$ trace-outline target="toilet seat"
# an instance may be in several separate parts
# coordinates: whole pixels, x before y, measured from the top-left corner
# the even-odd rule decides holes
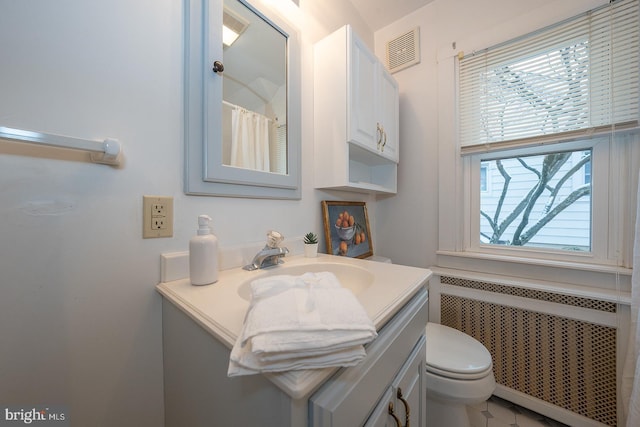
[[[427,371],[433,374],[448,378],[468,380],[483,378],[492,373],[492,362],[491,355],[484,345],[472,337],[458,330],[439,324],[428,322],[426,329],[427,344],[426,365]]]

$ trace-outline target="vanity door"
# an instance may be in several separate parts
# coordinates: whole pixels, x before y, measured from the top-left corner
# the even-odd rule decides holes
[[[309,425],[313,427],[349,427],[365,425],[370,419],[371,425],[396,426],[394,420],[388,413],[388,404],[392,401],[397,415],[402,421],[401,425],[405,426],[406,411],[401,400],[397,398],[397,391],[401,388],[403,398],[407,401],[410,408],[410,420],[413,427],[424,426],[424,413],[426,404],[424,374],[426,353],[424,332],[427,321],[427,308],[428,302],[427,291],[423,288],[380,330],[377,338],[366,347],[367,355],[364,360],[355,366],[342,369],[315,392],[309,399]],[[374,413],[381,416],[371,418]],[[388,419],[384,420],[383,413]]]
[[[426,425],[426,385],[425,381],[426,357],[426,349],[425,340],[423,336],[419,341],[390,386],[379,401],[371,415],[365,424],[365,427],[386,427],[409,426],[417,427]]]

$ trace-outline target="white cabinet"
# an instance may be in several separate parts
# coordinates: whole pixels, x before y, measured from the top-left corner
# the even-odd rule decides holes
[[[191,317],[168,300],[163,298],[163,349],[165,405],[165,426],[194,427],[209,425],[226,425],[276,427],[351,427],[377,422],[395,427],[393,419],[388,413],[388,403],[393,402],[395,412],[405,426],[405,407],[396,394],[401,390],[410,410],[412,427],[425,426],[425,339],[424,334],[428,316],[428,294],[426,288],[421,288],[380,330],[377,338],[366,347],[367,357],[356,366],[340,369],[314,392],[295,399],[285,393],[269,380],[269,375],[256,375],[228,378],[227,371],[230,350],[226,347],[198,322],[198,317]]]
[[[348,116],[347,129],[348,134],[346,141],[357,144],[373,152],[396,162],[398,161],[398,109],[399,99],[397,82],[368,48],[349,26],[345,26],[317,46],[316,51],[316,59],[321,59],[316,68],[318,72],[326,66],[328,58],[320,58],[319,55],[324,54],[323,48],[320,44],[325,42],[329,45],[336,43],[346,43],[347,49],[346,77],[347,81],[347,112]],[[326,97],[321,93],[317,100],[319,105],[324,103]],[[329,106],[338,98],[328,101]],[[325,93],[333,97],[332,93]]]
[[[401,420],[401,425],[406,425],[406,415],[409,410],[411,425],[415,427],[426,425],[426,385],[425,381],[426,353],[424,330],[427,316],[427,293],[424,289],[406,305],[380,332],[378,337],[367,349],[368,356],[363,362],[354,367],[342,370],[320,388],[309,400],[309,415],[310,425],[317,427],[348,427],[360,425],[375,426],[396,426],[396,422],[389,412],[389,402],[393,405],[394,414]]]
[[[348,135],[344,142],[349,141],[375,152],[378,138],[376,130],[376,122],[378,117],[375,88],[377,84],[378,60],[368,49],[360,39],[346,26],[337,32],[338,38],[333,35],[323,41],[329,45],[335,43],[346,44],[347,50],[346,68],[340,63],[340,72],[344,71],[347,82],[346,91],[347,115],[348,113],[347,128]],[[316,49],[316,66],[316,70],[321,71],[329,59],[320,57],[320,53],[324,54],[322,46],[318,45]],[[324,104],[328,94],[331,99],[335,94],[329,93],[317,93],[316,104]],[[339,98],[336,94],[334,100],[328,103],[338,102]],[[316,72],[314,79],[320,77]]]
[[[399,89],[396,81],[381,63],[378,63],[378,71],[379,83],[376,88],[379,92],[376,105],[378,108],[378,117],[377,121],[379,129],[380,144],[378,148],[383,156],[398,162],[399,118]]]
[[[422,337],[391,385],[385,392],[372,413],[364,425],[366,427],[396,427],[400,425],[426,426],[426,415],[425,374],[426,340]]]
[[[398,137],[398,111],[399,99],[397,83],[382,64],[353,31],[348,24],[317,43],[314,52],[314,136],[316,171],[316,187],[383,193],[395,193],[397,188]]]

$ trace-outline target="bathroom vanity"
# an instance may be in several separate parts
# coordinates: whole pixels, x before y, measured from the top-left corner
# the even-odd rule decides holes
[[[318,258],[287,257],[285,264],[260,271],[247,271],[240,268],[222,271],[218,282],[208,286],[192,286],[188,278],[159,284],[156,289],[163,295],[163,336],[165,403],[165,426],[241,425],[248,426],[317,426],[396,425],[395,415],[403,426],[408,411],[413,426],[425,426],[425,326],[427,322],[427,285],[431,270],[321,254]],[[242,327],[243,319],[249,304],[249,283],[259,277],[276,274],[298,274],[322,271],[333,271],[343,286],[353,291],[378,330],[378,337],[366,346],[367,357],[356,366],[347,368],[331,368],[234,377],[227,377],[229,354]]]

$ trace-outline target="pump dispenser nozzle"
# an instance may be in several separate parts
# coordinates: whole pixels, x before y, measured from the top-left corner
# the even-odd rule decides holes
[[[200,235],[204,235],[211,234],[210,224],[212,220],[210,216],[206,215],[201,215],[199,216],[198,217],[198,221],[199,229],[197,230],[197,234]]]

